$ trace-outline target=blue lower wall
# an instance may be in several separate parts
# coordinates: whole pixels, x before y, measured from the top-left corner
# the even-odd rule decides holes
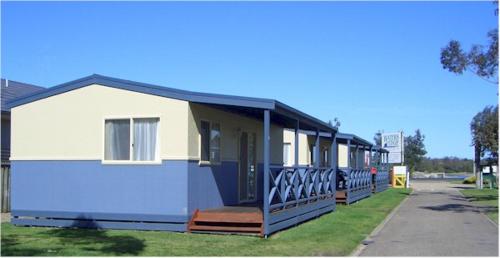
[[[223,161],[220,165],[204,166],[200,166],[197,161],[189,161],[188,178],[188,201],[189,213],[192,214],[196,209],[200,209],[200,210],[238,204],[238,162],[233,162]]]
[[[188,198],[189,214],[191,214],[197,209],[203,210],[204,209],[216,208],[224,206],[239,205],[239,191],[238,187],[239,173],[239,163],[235,161],[224,161],[217,165],[205,166],[200,166],[197,161],[189,161],[188,184]],[[258,163],[257,170],[257,201],[262,203],[263,189],[263,179],[262,177],[263,165]]]
[[[95,218],[117,217],[123,220],[139,220],[143,217],[149,217],[153,220],[167,222],[172,219],[177,223],[188,220],[187,175],[188,167],[188,161],[164,161],[159,165],[104,165],[99,161],[57,161],[11,161],[12,175],[11,179],[12,195],[12,216],[20,215],[27,216],[43,213],[54,214],[62,214],[70,218]]]
[[[200,166],[197,161],[177,160],[164,160],[160,165],[118,165],[102,164],[100,160],[90,161],[61,160],[53,161],[12,161],[12,216],[26,217],[57,218],[68,221],[53,224],[57,226],[73,223],[80,226],[79,220],[99,220],[102,228],[124,224],[104,224],[109,221],[165,223],[159,229],[170,228],[177,231],[182,227],[178,224],[185,224],[196,209],[206,209],[232,205],[238,205],[238,162],[223,161],[220,165]],[[262,202],[263,180],[262,176],[263,164],[257,164],[257,201]],[[51,221],[40,219],[14,219],[21,225],[52,225]]]

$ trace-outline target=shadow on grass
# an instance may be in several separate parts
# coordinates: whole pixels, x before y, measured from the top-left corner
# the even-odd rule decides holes
[[[498,197],[499,196],[491,194],[493,195],[482,195],[471,197],[466,197],[468,196],[464,197],[469,201],[475,202],[476,201],[494,201],[498,200]]]
[[[51,238],[56,238],[59,244],[67,246],[72,249],[95,253],[99,255],[111,256],[126,255],[139,255],[145,248],[144,240],[138,239],[134,237],[121,235],[113,236],[109,236],[106,231],[100,230],[101,226],[96,222],[84,217],[79,217],[67,228],[63,228],[49,229],[36,234]],[[6,239],[2,239],[2,255],[11,256],[27,256],[56,255],[64,249],[57,247],[47,247],[47,249],[34,248],[24,245],[21,240],[14,237],[10,237]]]
[[[51,248],[50,250],[47,248],[42,248],[30,247],[22,246],[17,237],[10,236],[8,237],[2,237],[1,244],[1,256],[43,256],[52,255],[60,250],[60,248]]]

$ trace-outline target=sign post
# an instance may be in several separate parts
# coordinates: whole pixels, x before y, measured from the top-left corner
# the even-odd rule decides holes
[[[381,137],[381,142],[383,148],[389,151],[388,158],[388,164],[394,164],[401,166],[394,166],[392,171],[393,175],[393,187],[409,187],[409,174],[404,164],[404,136],[402,131],[391,133],[383,133]]]

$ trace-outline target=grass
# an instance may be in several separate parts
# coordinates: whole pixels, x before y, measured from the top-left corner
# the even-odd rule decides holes
[[[390,189],[349,206],[338,205],[336,211],[284,231],[274,234],[268,239],[246,236],[195,234],[149,231],[111,230],[68,229],[33,227],[17,227],[7,223],[2,223],[1,242],[1,256],[109,256],[114,255],[169,256],[315,256],[319,255],[338,256],[345,256],[351,253],[357,246],[411,191],[406,189]]]
[[[461,190],[462,194],[466,197],[473,203],[483,207],[487,208],[486,215],[498,224],[498,189],[464,189],[466,190]]]

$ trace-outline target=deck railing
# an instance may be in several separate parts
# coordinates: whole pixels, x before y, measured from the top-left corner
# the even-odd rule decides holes
[[[380,167],[380,168],[377,172],[376,176],[375,177],[375,192],[379,192],[383,191],[387,189],[389,185],[389,174],[388,170],[384,169],[384,167]]]
[[[335,198],[335,174],[333,168],[325,167],[315,167],[295,166],[291,167],[275,166],[270,166],[270,180],[269,199],[268,199],[270,211],[271,212],[287,209],[329,198]]]
[[[350,203],[369,196],[371,195],[371,190],[372,182],[371,173],[369,169],[358,169],[340,168],[338,172],[339,173],[344,175],[339,178],[339,180],[337,183],[337,189],[347,191],[347,197],[346,202]]]

